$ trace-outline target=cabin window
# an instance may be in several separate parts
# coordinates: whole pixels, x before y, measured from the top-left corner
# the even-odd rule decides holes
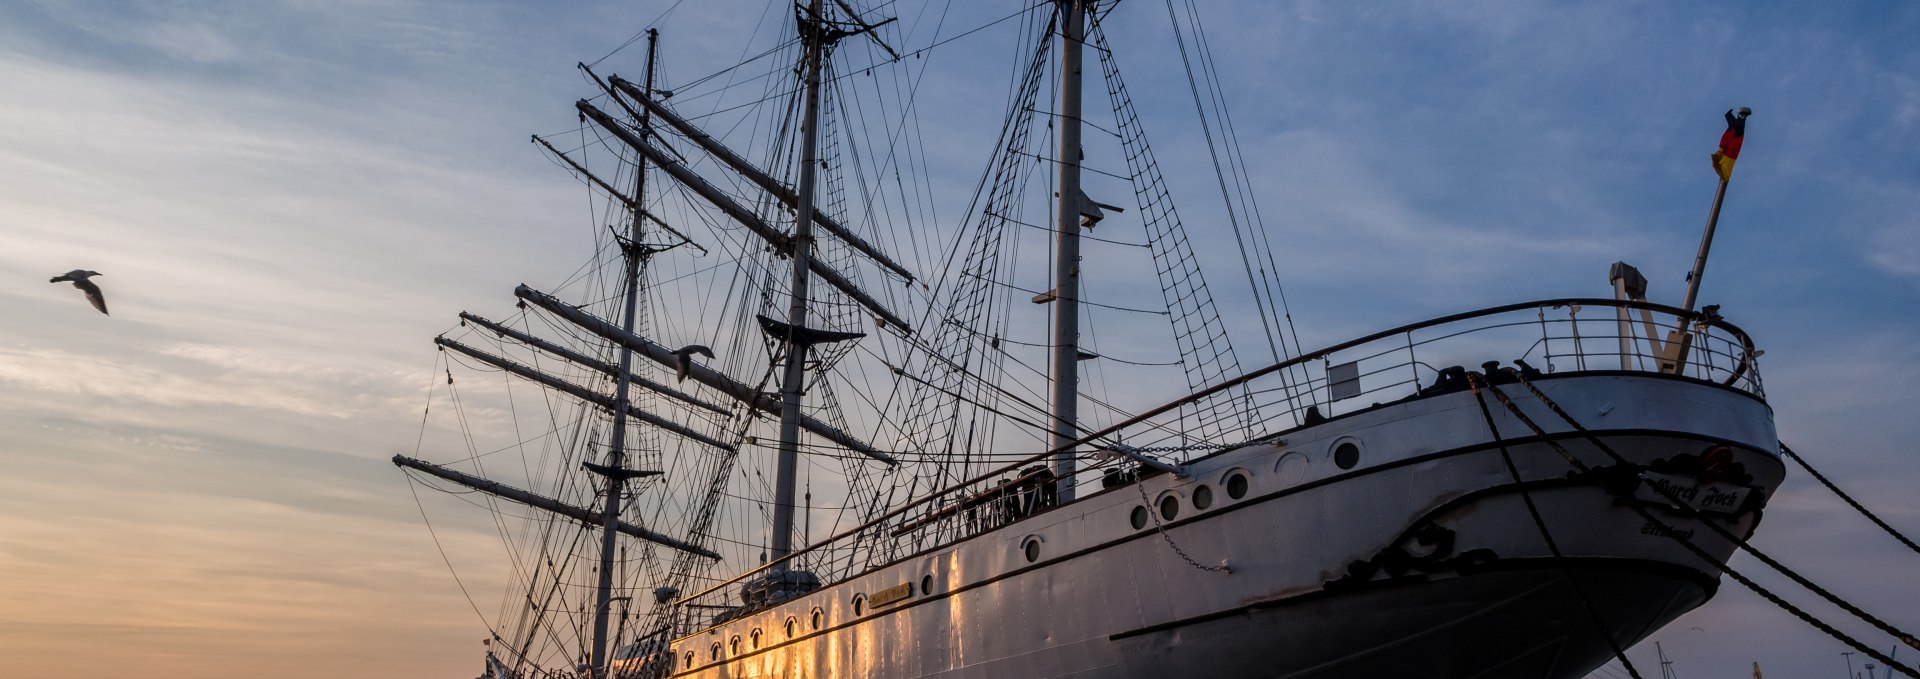
[[[934,585],[934,578],[930,574],[923,577],[920,587],[922,596],[932,593],[931,592]]]
[[[761,635],[761,630],[755,628],[750,634],[750,645],[752,649],[757,649],[760,647]]]
[[[1137,530],[1142,529],[1146,526],[1150,518],[1149,510],[1143,506],[1135,506],[1131,512],[1130,521],[1132,527]]]
[[[1213,502],[1213,492],[1209,486],[1201,485],[1195,488],[1192,492],[1193,495],[1192,500],[1193,505],[1196,510],[1203,510],[1208,508]]]
[[[1249,483],[1247,477],[1243,474],[1236,473],[1228,477],[1225,484],[1228,496],[1233,499],[1240,499],[1246,495],[1249,487]]]
[[[716,642],[711,645],[710,651],[711,659],[716,661],[720,658],[721,652],[721,643]]]
[[[1174,495],[1170,494],[1162,498],[1159,504],[1160,513],[1163,519],[1171,521],[1178,516],[1180,508],[1178,497]]]
[[[695,652],[690,650],[686,654],[685,658],[686,666],[689,670],[693,667],[696,660]]]
[[[1030,538],[1024,544],[1023,549],[1025,560],[1030,563],[1036,562],[1040,554],[1040,547],[1039,540]]]
[[[729,655],[738,655],[741,650],[741,637],[738,635],[734,635],[729,642]]]
[[[852,608],[854,616],[861,616],[864,612],[864,605],[865,599],[864,595],[855,595],[852,600]]]
[[[1359,445],[1351,441],[1346,441],[1337,445],[1333,453],[1334,462],[1341,469],[1351,469],[1358,464],[1360,453]]]
[[[812,630],[819,630],[824,622],[824,613],[822,609],[817,607],[812,610],[810,624]]]
[[[786,621],[785,626],[785,632],[787,637],[790,638],[794,636],[797,630],[797,620],[794,616],[789,616]]]

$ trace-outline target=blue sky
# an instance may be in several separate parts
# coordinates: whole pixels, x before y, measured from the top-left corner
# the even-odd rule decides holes
[[[554,7],[513,2],[9,3],[0,15],[0,280],[0,429],[0,653],[24,673],[107,677],[138,666],[153,676],[462,676],[473,671],[482,632],[425,533],[406,485],[384,458],[413,447],[435,356],[429,342],[460,310],[505,311],[513,283],[555,281],[578,266],[592,237],[576,184],[526,143],[527,134],[572,130],[571,101],[591,93],[572,66],[610,53],[672,4],[650,1]],[[1920,532],[1920,479],[1911,445],[1920,432],[1920,58],[1920,7],[1909,3],[1413,3],[1208,2],[1202,11],[1305,344],[1318,345],[1430,315],[1531,298],[1607,294],[1606,265],[1622,258],[1647,272],[1655,301],[1677,303],[1714,187],[1707,160],[1731,106],[1755,109],[1702,294],[1767,349],[1762,368],[1782,437],[1908,534]],[[1920,627],[1916,560],[1797,473],[1772,503],[1757,542],[1904,628]],[[1190,225],[1218,223],[1210,177],[1161,4],[1129,0],[1108,19],[1128,78]],[[1656,635],[1687,677],[1744,676],[1755,659],[1778,677],[1840,671],[1843,648],[1728,585],[1717,600]],[[977,123],[940,105],[975,98],[991,112],[1002,103],[1010,37],[983,34],[937,51],[925,119],[953,212],[983,159]],[[670,82],[691,80],[772,41],[785,5],[743,1],[685,4],[664,21]],[[484,569],[495,538],[449,507],[440,537],[475,589],[494,597],[503,574]],[[77,267],[99,270],[115,315],[103,318],[47,276]],[[951,26],[978,26],[1014,7],[955,7]],[[1230,274],[1214,281],[1229,311],[1248,309]],[[640,50],[626,49],[605,62],[608,71],[639,72]],[[1632,651],[1643,672],[1653,670],[1649,643]]]

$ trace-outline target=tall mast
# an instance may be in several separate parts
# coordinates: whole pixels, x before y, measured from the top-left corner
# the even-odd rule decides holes
[[[1058,0],[1064,15],[1062,38],[1061,75],[1058,116],[1060,126],[1058,160],[1057,232],[1053,317],[1052,395],[1053,448],[1068,446],[1077,439],[1077,396],[1079,349],[1079,235],[1082,194],[1080,179],[1081,161],[1081,48],[1085,38],[1087,0]],[[1062,503],[1074,498],[1073,478],[1078,467],[1073,450],[1059,451],[1052,466],[1058,479],[1058,498]]]
[[[608,677],[608,632],[613,584],[613,571],[616,540],[620,526],[621,498],[627,480],[625,454],[632,349],[623,344],[619,352],[612,431],[606,466],[606,495],[590,666],[595,677]],[[632,211],[623,251],[625,263],[623,330],[633,333],[637,314],[638,290],[642,259],[646,254],[639,243],[642,235],[646,162],[643,158],[636,158],[634,199],[629,206]],[[650,93],[654,86],[658,31],[649,28],[646,86]],[[643,129],[650,123],[651,113],[643,111],[640,122]]]
[[[793,332],[806,327],[815,206],[815,188],[818,146],[819,91],[828,38],[825,21],[823,0],[811,0],[807,10],[797,21],[803,48],[805,79],[804,105],[801,131],[803,148],[796,190],[797,199],[794,233],[791,243],[791,293],[787,321]],[[799,428],[805,376],[805,365],[810,346],[789,335],[781,391],[782,402],[775,489],[775,500],[769,560],[779,560],[791,554],[797,478]]]

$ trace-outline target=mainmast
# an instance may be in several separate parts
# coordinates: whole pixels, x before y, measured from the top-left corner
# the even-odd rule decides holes
[[[1057,221],[1053,294],[1052,381],[1053,448],[1070,446],[1077,438],[1077,397],[1079,350],[1079,246],[1083,195],[1080,182],[1081,158],[1081,58],[1089,0],[1058,0],[1064,17],[1062,34],[1061,85],[1057,118],[1060,124],[1056,215]],[[1077,462],[1072,449],[1057,452],[1053,466],[1058,482],[1058,498],[1061,503],[1073,499]]]
[[[602,474],[606,477],[606,495],[590,664],[594,677],[608,677],[608,631],[613,595],[613,571],[616,542],[620,527],[621,501],[627,480],[631,477],[625,466],[625,448],[633,350],[623,343],[619,350],[610,447]],[[636,158],[633,199],[629,204],[631,215],[623,249],[625,265],[623,330],[632,334],[636,322],[639,280],[646,251],[641,244],[645,197],[646,159]],[[649,28],[645,86],[650,92],[654,87],[658,32]],[[650,122],[650,113],[642,110],[640,123],[643,130]]]
[[[805,362],[811,346],[795,341],[794,333],[807,326],[808,308],[809,261],[812,255],[818,139],[819,96],[821,74],[828,49],[823,0],[811,0],[806,12],[797,18],[802,46],[805,81],[802,127],[802,155],[796,189],[796,218],[791,246],[792,272],[787,322],[790,328],[781,391],[782,403],[776,476],[776,490],[769,560],[779,560],[791,554],[797,480],[799,425],[804,388]]]

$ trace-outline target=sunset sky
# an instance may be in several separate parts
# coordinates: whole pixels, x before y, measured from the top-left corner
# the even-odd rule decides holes
[[[431,337],[457,322],[454,313],[510,310],[512,286],[559,281],[589,256],[593,229],[577,182],[527,143],[528,135],[574,130],[573,100],[593,94],[573,64],[605,58],[607,71],[638,73],[643,50],[619,47],[650,24],[663,30],[669,83],[706,75],[768,45],[787,3],[733,0],[548,3],[342,0],[338,2],[0,2],[0,392],[0,675],[76,677],[473,677],[486,630],[444,564],[391,454],[413,451],[436,359]],[[1917,3],[1630,2],[1572,6],[1508,2],[1366,3],[1226,0],[1200,3],[1302,337],[1310,347],[1429,316],[1527,299],[1608,295],[1607,264],[1626,259],[1650,277],[1653,300],[1677,305],[1715,186],[1708,159],[1730,107],[1755,109],[1701,296],[1755,336],[1780,436],[1908,536],[1920,533],[1920,7]],[[1920,561],[1793,467],[1755,542],[1901,628],[1920,629]],[[1844,675],[1843,647],[1727,582],[1716,599],[1655,635],[1687,679],[1747,676],[1755,660],[1776,678]],[[1145,50],[1123,62],[1175,189],[1191,205],[1218,199],[1170,38],[1164,4],[1130,0],[1108,17],[1110,31]],[[1012,37],[985,32],[935,51],[929,91],[978,92],[991,109],[1004,101]],[[440,504],[436,534],[485,612],[505,590],[492,528]],[[958,140],[994,132],[931,109],[921,125],[960,131],[932,157],[957,214],[986,151]],[[98,270],[113,316],[97,314],[73,288],[45,280],[74,268]],[[1017,3],[956,3],[942,32],[948,37],[1014,12]],[[1629,651],[1643,674],[1657,673],[1651,640]],[[1883,649],[1892,641],[1860,624],[1842,626]],[[883,10],[929,24],[917,3]]]

